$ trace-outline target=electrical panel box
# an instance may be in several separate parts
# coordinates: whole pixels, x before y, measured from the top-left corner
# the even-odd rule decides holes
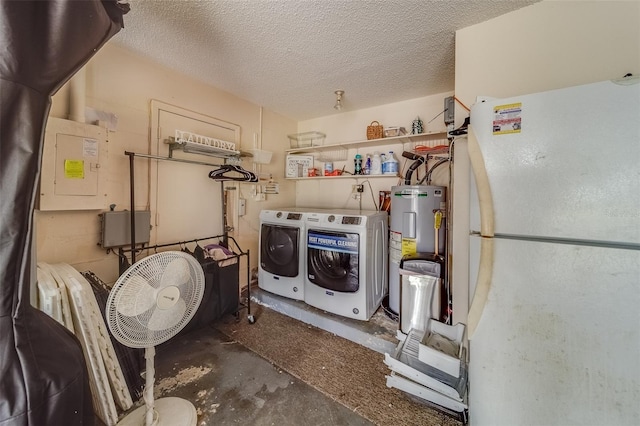
[[[106,129],[93,125],[51,117],[48,118],[45,133],[42,168],[40,183],[39,209],[44,211],[65,210],[85,210],[104,209],[106,205],[106,180],[107,146]]]
[[[455,105],[454,98],[455,97],[451,96],[444,99],[444,121],[446,125],[453,124],[455,120]]]
[[[101,238],[100,245],[104,248],[109,248],[127,246],[131,244],[131,215],[130,211],[109,211],[101,214]],[[135,211],[135,244],[146,243],[150,242],[150,211]]]

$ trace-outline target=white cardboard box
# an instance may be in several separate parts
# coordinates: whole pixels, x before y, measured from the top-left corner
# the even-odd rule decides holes
[[[314,160],[313,156],[309,155],[287,155],[286,160],[286,174],[285,174],[287,178],[308,177],[308,170],[313,168],[313,164]]]

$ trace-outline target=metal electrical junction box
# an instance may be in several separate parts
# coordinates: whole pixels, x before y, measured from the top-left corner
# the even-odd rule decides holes
[[[446,125],[453,124],[455,120],[455,105],[454,98],[455,97],[451,96],[444,99],[444,122]]]
[[[131,241],[131,216],[129,211],[108,211],[100,215],[102,220],[100,245],[104,248],[110,248],[130,245]],[[148,243],[150,239],[150,211],[135,211],[135,239],[136,244],[143,243]]]
[[[57,118],[49,117],[46,128],[43,151],[43,157],[39,196],[39,209],[45,211],[68,210],[85,210],[104,209],[106,203],[107,147],[106,130],[97,126]]]

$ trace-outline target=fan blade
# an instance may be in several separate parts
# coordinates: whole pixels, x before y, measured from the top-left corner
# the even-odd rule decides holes
[[[148,282],[145,278],[139,275],[132,275],[127,281],[126,285],[122,286],[118,295],[118,300],[116,304],[117,313],[127,316],[135,316],[140,315],[154,306],[156,297],[156,291]]]
[[[166,268],[162,275],[159,288],[163,288],[172,285],[177,286],[187,282],[190,278],[190,266],[186,259],[182,258],[176,258],[167,264]]]
[[[155,309],[151,316],[147,325],[150,330],[155,331],[159,331],[171,328],[178,324],[181,321],[186,310],[186,304],[183,299],[179,299],[173,306],[168,309]]]

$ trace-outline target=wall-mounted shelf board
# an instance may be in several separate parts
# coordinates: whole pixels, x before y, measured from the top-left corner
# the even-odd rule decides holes
[[[286,180],[321,180],[344,179],[351,179],[362,180],[383,178],[392,179],[405,179],[398,175],[392,175],[388,174],[384,175],[361,175],[343,174],[345,175],[333,176],[326,176],[304,177],[296,177],[286,178]]]
[[[286,154],[296,154],[307,153],[353,149],[368,148],[372,147],[397,143],[404,143],[428,141],[447,139],[447,132],[436,132],[432,133],[412,134],[376,139],[347,142],[317,146],[294,148],[286,150]]]

